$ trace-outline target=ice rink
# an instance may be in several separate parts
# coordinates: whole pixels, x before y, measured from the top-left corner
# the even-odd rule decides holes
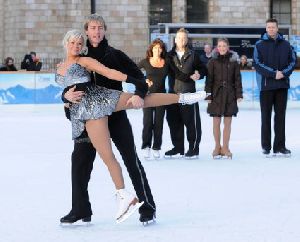
[[[0,241],[7,242],[88,242],[92,241],[115,242],[238,242],[300,242],[300,127],[300,108],[289,107],[287,111],[286,128],[287,146],[292,152],[292,158],[266,158],[262,156],[260,145],[260,109],[242,108],[232,124],[231,149],[233,160],[212,160],[211,155],[214,145],[212,133],[212,120],[205,111],[205,105],[201,105],[202,133],[199,159],[195,160],[143,160],[141,150],[142,110],[127,111],[134,130],[135,142],[150,183],[157,207],[157,223],[144,227],[138,222],[138,212],[121,224],[117,225],[114,220],[117,205],[114,196],[114,187],[107,170],[99,158],[95,162],[90,184],[90,197],[94,214],[91,226],[82,226],[60,227],[59,218],[68,213],[71,207],[70,156],[73,148],[70,123],[64,117],[62,105],[0,105],[0,157],[1,162],[0,177],[1,190],[0,207],[1,221],[0,232]],[[168,127],[165,121],[162,151],[168,150],[171,146]],[[133,190],[125,168],[123,168],[127,189]],[[115,150],[116,156],[120,158],[119,153]]]

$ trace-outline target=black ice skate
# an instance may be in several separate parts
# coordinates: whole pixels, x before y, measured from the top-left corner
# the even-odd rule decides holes
[[[262,151],[263,155],[267,158],[271,158],[272,156],[270,152],[270,150],[264,149]]]
[[[165,156],[163,156],[167,159],[175,159],[182,158],[184,156],[184,152],[183,151],[179,151],[175,148],[174,148],[170,150],[166,152],[165,151]]]
[[[142,213],[141,212],[140,217],[139,219],[141,223],[142,221],[143,226],[146,226],[150,224],[155,223],[156,213],[154,212],[150,212],[152,213]]]
[[[275,157],[291,157],[291,151],[289,149],[283,148],[282,149],[276,150],[274,150],[273,155]]]
[[[70,225],[76,223],[77,221],[81,221],[83,225],[89,225],[91,221],[91,216],[78,216],[76,215],[71,212],[70,213],[60,219],[61,226],[62,225]]]

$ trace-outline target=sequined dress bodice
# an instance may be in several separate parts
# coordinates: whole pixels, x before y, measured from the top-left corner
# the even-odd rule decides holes
[[[63,76],[59,74],[56,74],[56,82],[61,86],[64,88],[65,88],[72,85],[82,83],[86,83],[91,81],[90,74],[86,69],[77,63],[73,63],[67,70],[65,75]]]
[[[117,90],[108,89],[104,87],[98,86],[91,84],[90,74],[85,68],[78,64],[74,62],[69,68],[64,76],[56,73],[56,82],[64,88],[68,88],[74,85],[84,87],[83,89],[81,88],[85,93],[80,103],[72,103],[70,106],[70,117],[72,124],[72,135],[73,139],[79,138],[85,129],[85,121],[93,119],[99,119],[112,114],[115,110],[117,104],[121,95],[121,91]]]

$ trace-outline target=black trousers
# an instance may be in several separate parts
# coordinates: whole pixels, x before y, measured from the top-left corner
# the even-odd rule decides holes
[[[187,138],[189,145],[189,149],[199,151],[199,146],[201,139],[202,132],[201,127],[201,122],[198,102],[197,104],[189,105],[175,104],[167,106],[167,113],[166,117],[170,130],[171,140],[174,147],[177,151],[183,153],[184,151],[184,125],[186,128]]]
[[[121,155],[130,177],[137,196],[140,201],[144,201],[144,205],[139,210],[140,213],[152,212],[156,210],[156,206],[154,202],[150,187],[143,167],[137,155],[131,126],[128,119],[125,111],[119,111],[121,112],[116,112],[109,116],[108,122],[111,138]],[[75,143],[72,155],[72,212],[80,216],[87,216],[92,214],[91,205],[89,201],[88,188],[88,183],[90,179],[90,175],[92,170],[96,152],[91,143]]]
[[[160,150],[162,145],[163,123],[164,121],[165,107],[163,106],[160,107],[144,108],[143,111],[143,125],[142,138],[143,142],[142,145],[142,149],[149,147],[155,150]],[[153,138],[153,146],[152,143],[152,136]]]
[[[274,107],[274,136],[273,151],[277,151],[282,148],[285,148],[285,119],[286,115],[287,99],[288,89],[278,89],[276,90],[261,91],[260,94],[261,119],[261,144],[262,148],[267,150],[271,150],[272,146],[271,145],[271,123],[272,111]]]

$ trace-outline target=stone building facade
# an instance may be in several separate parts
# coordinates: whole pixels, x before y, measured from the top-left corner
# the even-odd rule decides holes
[[[55,60],[63,57],[63,49],[61,43],[63,37],[67,30],[74,28],[81,29],[84,21],[84,16],[90,15],[91,9],[91,1],[85,0],[0,0],[0,59],[2,60],[9,55],[16,59],[21,60],[25,54],[31,51],[36,51],[42,60]],[[108,26],[107,37],[111,45],[124,51],[132,58],[140,58],[144,56],[149,40],[149,5],[150,1],[140,0],[96,0],[96,12],[102,15],[105,19]],[[208,0],[208,22],[215,24],[264,24],[265,20],[270,16],[270,0],[241,0],[237,1],[227,0]],[[172,21],[175,23],[181,23],[186,21],[186,0],[172,0]],[[300,35],[300,0],[291,0],[292,8],[292,25],[291,23],[292,34]],[[45,65],[44,69],[50,68],[49,65]]]

